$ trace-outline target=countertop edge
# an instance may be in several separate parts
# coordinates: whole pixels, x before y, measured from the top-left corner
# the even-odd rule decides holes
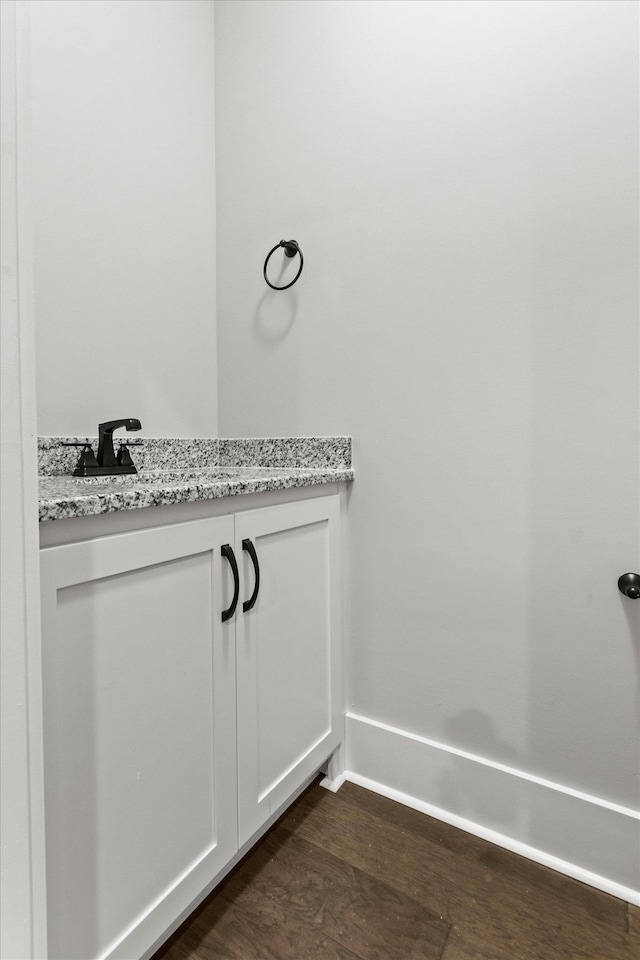
[[[202,476],[195,479],[162,481],[156,478],[139,478],[137,484],[116,489],[101,490],[95,486],[80,490],[71,489],[60,494],[47,496],[46,488],[47,482],[54,480],[63,485],[72,478],[41,477],[42,487],[39,502],[39,522],[49,522],[146,508],[240,496],[248,494],[290,489],[303,486],[351,481],[355,478],[353,468],[322,469],[278,467],[273,469],[273,475],[264,476],[264,468],[256,468],[261,474],[251,476],[251,467],[246,467],[242,476],[208,479]]]

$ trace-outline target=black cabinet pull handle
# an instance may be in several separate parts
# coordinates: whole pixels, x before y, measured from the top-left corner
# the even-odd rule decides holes
[[[240,585],[239,580],[239,572],[235,556],[232,547],[228,544],[221,546],[221,554],[229,562],[234,578],[234,592],[231,604],[227,610],[223,610],[221,616],[222,622],[228,621],[234,614],[238,603]]]
[[[631,599],[636,599],[640,598],[640,575],[630,572],[621,576],[618,581],[618,587],[621,593]]]
[[[252,609],[257,600],[260,584],[260,571],[258,559],[253,543],[250,539],[243,539],[242,544],[242,549],[248,553],[251,559],[254,568],[255,580],[253,593],[249,599],[243,602],[243,613]]]

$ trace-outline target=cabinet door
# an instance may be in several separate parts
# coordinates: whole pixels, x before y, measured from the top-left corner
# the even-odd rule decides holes
[[[231,602],[233,584],[219,545],[233,542],[233,519],[225,516],[42,550],[45,786],[49,957],[61,960],[139,957],[180,915],[237,850],[234,627],[221,623],[221,610]]]
[[[236,628],[238,701],[239,837],[241,846],[331,754],[341,740],[342,719],[340,625],[340,557],[339,498],[331,496],[247,512],[236,516],[236,551],[241,558],[241,600],[246,603],[254,590],[254,564],[242,541],[250,540],[259,560],[260,588],[254,608],[244,613],[239,603]]]

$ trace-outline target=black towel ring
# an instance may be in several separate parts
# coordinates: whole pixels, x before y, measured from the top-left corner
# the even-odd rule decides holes
[[[303,257],[302,252],[298,244],[295,240],[286,241],[282,240],[274,246],[267,256],[264,266],[264,277],[267,284],[274,290],[283,290],[292,286],[299,278],[303,268]],[[285,255],[292,259],[297,253],[300,258],[300,265],[297,274],[291,282],[281,287],[276,286],[270,282],[267,276],[267,268],[268,262],[273,253],[280,247],[284,248]]]

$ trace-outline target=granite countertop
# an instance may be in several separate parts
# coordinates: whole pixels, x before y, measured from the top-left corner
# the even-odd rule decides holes
[[[138,474],[111,477],[75,478],[70,475],[79,451],[59,446],[63,438],[41,438],[39,445],[39,520],[49,521],[151,507],[352,480],[351,438],[271,438],[228,440],[143,440],[143,448],[131,449],[135,462],[139,464]],[[182,468],[166,467],[167,463],[181,463]]]

